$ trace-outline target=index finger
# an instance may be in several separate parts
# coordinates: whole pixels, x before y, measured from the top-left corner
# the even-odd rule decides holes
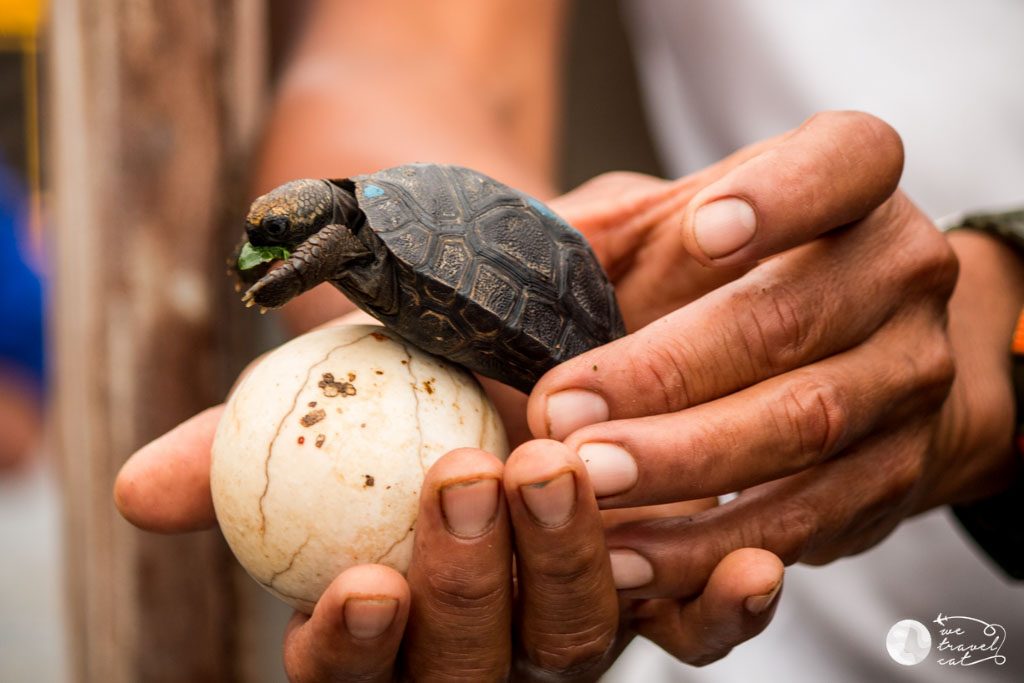
[[[223,404],[201,412],[137,451],[122,467],[115,481],[114,499],[120,513],[136,527],[160,533],[180,533],[212,527],[216,522],[210,487],[210,453],[215,432],[223,411]]]

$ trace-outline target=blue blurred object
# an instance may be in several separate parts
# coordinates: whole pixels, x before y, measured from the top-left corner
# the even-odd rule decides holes
[[[25,188],[8,166],[0,159],[0,364],[15,367],[33,379],[41,389],[44,378],[44,330],[43,295],[41,278],[28,264],[26,257],[27,195]]]

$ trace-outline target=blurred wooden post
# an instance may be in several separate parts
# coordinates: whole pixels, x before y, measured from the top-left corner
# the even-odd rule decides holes
[[[53,274],[51,328],[57,447],[61,458],[66,514],[66,555],[75,678],[84,681],[227,681],[244,677],[239,631],[237,571],[220,537],[214,532],[167,538],[135,531],[116,514],[110,493],[115,474],[130,452],[186,417],[222,399],[226,384],[250,355],[234,317],[240,309],[224,272],[227,249],[240,230],[241,178],[264,95],[265,13],[264,0],[54,0],[50,9],[49,72],[49,181],[55,192],[50,251]]]

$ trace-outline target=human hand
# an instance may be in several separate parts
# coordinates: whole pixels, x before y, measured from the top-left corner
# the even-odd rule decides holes
[[[602,508],[620,508],[743,491],[736,501],[689,518],[626,523],[609,531],[608,547],[634,550],[651,564],[651,581],[620,586],[632,597],[671,598],[699,591],[710,571],[732,549],[750,545],[769,549],[787,561],[824,562],[871,547],[908,514],[962,494],[972,483],[968,465],[944,452],[945,413],[939,414],[953,378],[953,351],[946,327],[947,304],[956,279],[957,261],[941,233],[896,187],[902,167],[902,145],[893,130],[875,118],[859,113],[818,114],[795,131],[742,152],[691,181],[653,186],[661,193],[630,220],[585,222],[556,206],[591,238],[616,282],[633,334],[567,362],[547,373],[530,396],[529,421],[533,435],[564,439],[587,463]],[[656,296],[646,305],[641,291],[624,291],[640,257],[656,264],[644,287]],[[697,299],[671,268],[704,274],[697,293],[724,268],[721,285]],[[615,258],[624,256],[625,267],[616,274]]]
[[[603,542],[602,523],[584,465],[566,446],[553,441],[531,441],[515,451],[504,465],[485,452],[465,448],[447,454],[427,472],[422,491],[412,562],[407,579],[383,565],[363,565],[346,570],[332,582],[310,616],[296,613],[287,626],[284,645],[286,671],[293,680],[501,679],[511,672],[516,680],[593,680],[606,670],[631,637],[612,580],[611,561]],[[210,527],[216,523],[209,482],[210,448],[222,407],[199,414],[136,453],[121,470],[115,488],[115,500],[124,517],[141,528],[164,533],[178,533]],[[688,603],[674,638],[693,661],[703,661],[760,631],[771,619],[771,601],[749,597],[777,593],[783,575],[780,561],[768,552],[745,549],[729,556],[714,572],[706,590]],[[512,578],[512,534],[515,538],[517,581]]]

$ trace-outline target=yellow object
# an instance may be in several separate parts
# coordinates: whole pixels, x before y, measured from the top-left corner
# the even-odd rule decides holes
[[[34,238],[38,236],[41,221],[40,194],[38,96],[38,66],[37,62],[38,36],[47,0],[0,0],[0,49],[20,52],[22,56],[25,116],[26,164],[30,193],[30,232]]]
[[[0,36],[11,38],[17,38],[30,39],[36,37],[43,15],[44,0],[0,0]]]

